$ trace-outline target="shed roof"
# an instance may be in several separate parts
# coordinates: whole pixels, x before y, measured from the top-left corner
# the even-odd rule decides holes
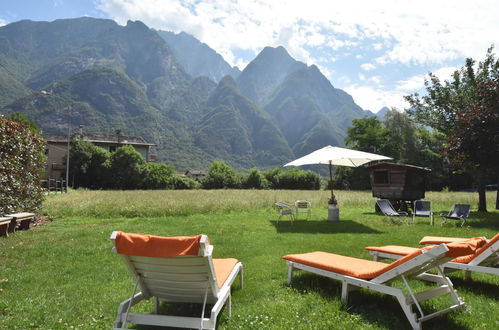
[[[389,166],[389,167],[407,168],[424,171],[431,171],[431,169],[430,168],[414,166],[414,165],[405,164],[397,163],[385,162],[381,162],[373,165],[369,166],[368,165],[368,169],[372,169]]]

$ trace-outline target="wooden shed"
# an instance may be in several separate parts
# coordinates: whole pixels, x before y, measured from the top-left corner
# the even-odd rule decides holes
[[[406,210],[414,201],[425,197],[426,177],[430,169],[411,165],[382,162],[368,167],[373,197],[377,197],[381,199],[387,199],[391,201],[394,207],[400,210]]]

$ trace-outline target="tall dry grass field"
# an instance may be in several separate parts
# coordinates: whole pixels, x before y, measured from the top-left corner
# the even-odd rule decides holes
[[[44,204],[44,212],[56,217],[75,216],[124,217],[156,217],[178,215],[188,215],[202,213],[221,213],[233,211],[248,211],[265,208],[271,208],[275,202],[280,201],[292,203],[296,200],[302,199],[310,201],[314,209],[326,209],[328,199],[330,195],[329,191],[273,190],[147,190],[121,191],[101,191],[77,190],[65,195],[49,196]],[[450,209],[454,203],[469,203],[475,209],[478,202],[478,194],[465,192],[427,192],[426,199],[432,201],[434,212],[444,212]],[[341,208],[347,208],[351,206],[367,211],[374,210],[375,200],[370,191],[335,191]],[[495,192],[487,192],[488,208],[493,209],[495,205]]]

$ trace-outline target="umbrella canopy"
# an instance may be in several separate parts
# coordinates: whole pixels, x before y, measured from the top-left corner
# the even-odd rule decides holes
[[[297,166],[317,164],[328,164],[329,168],[331,187],[331,197],[334,201],[334,196],[332,186],[332,166],[334,165],[354,167],[357,167],[372,161],[379,160],[389,160],[393,158],[380,155],[360,151],[337,147],[334,147],[329,145],[284,165],[285,166]]]

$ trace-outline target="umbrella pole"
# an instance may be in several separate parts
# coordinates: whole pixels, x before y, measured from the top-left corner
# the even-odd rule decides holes
[[[330,183],[331,195],[331,199],[335,198],[334,197],[333,189],[333,185],[332,168],[332,161],[329,161],[329,167]]]

